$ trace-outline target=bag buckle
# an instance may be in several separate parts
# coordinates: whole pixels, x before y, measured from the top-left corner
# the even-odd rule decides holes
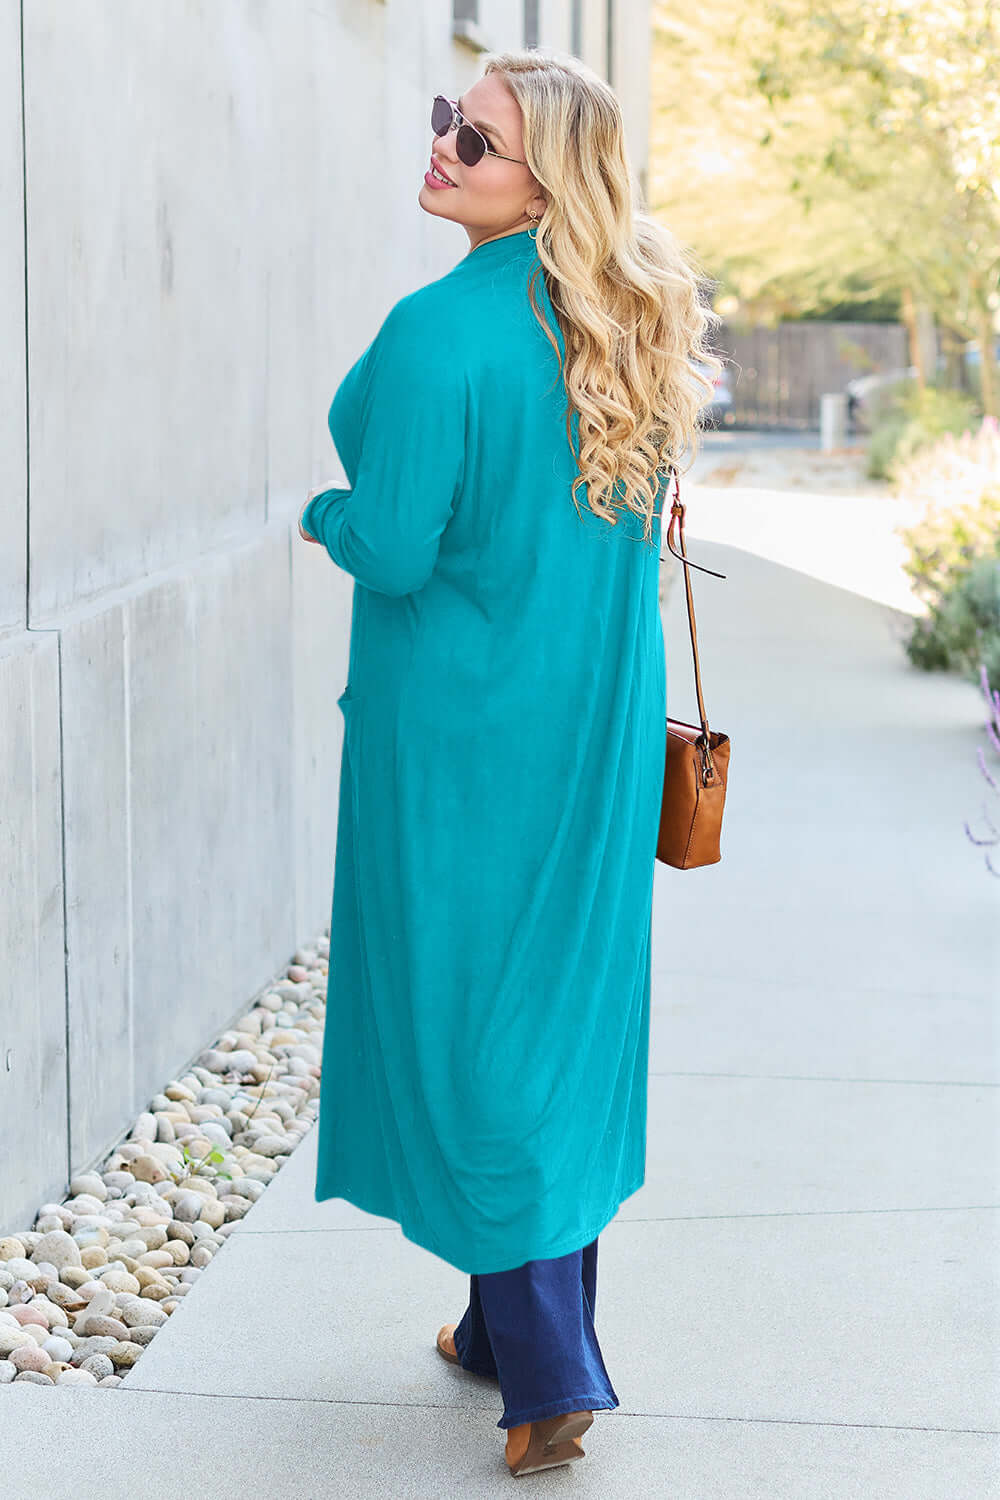
[[[702,766],[702,786],[707,786],[716,779],[717,773],[713,762],[709,745],[703,731],[697,738],[696,743],[700,751]]]

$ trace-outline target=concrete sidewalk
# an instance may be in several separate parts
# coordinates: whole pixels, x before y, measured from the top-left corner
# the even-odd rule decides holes
[[[656,870],[647,1182],[601,1235],[597,1326],[621,1408],[596,1416],[582,1464],[524,1477],[532,1493],[689,1500],[984,1500],[1000,1490],[1000,1306],[997,998],[1000,993],[1000,889],[962,833],[962,818],[975,819],[984,788],[973,761],[984,713],[974,687],[909,669],[898,642],[900,617],[885,606],[748,552],[696,539],[689,527],[690,556],[728,574],[726,582],[693,575],[709,719],[734,739],[722,864],[698,871]],[[0,1392],[0,1466],[10,1500],[67,1492],[79,1500],[132,1500],[139,1489],[195,1500],[237,1492],[275,1498],[510,1496],[496,1386],[445,1364],[433,1348],[437,1327],[462,1315],[468,1278],[402,1238],[398,1227],[339,1202],[314,1204],[315,1130],[306,1138],[117,1391],[52,1389],[17,1382]],[[672,588],[666,620],[670,714],[696,718],[682,589]]]

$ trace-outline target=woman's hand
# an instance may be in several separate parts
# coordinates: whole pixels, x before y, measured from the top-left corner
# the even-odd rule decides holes
[[[323,488],[329,487],[321,487],[321,488],[311,491],[302,509],[298,522],[298,528],[300,536],[306,541],[320,544],[319,539],[313,536],[304,529],[302,525],[302,516],[309,503],[317,494],[322,493]]]

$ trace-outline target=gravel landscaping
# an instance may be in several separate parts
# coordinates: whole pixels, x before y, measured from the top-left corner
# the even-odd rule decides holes
[[[0,1384],[22,1381],[44,1385],[117,1387],[317,1119],[330,941],[322,937],[297,951],[283,978],[267,987],[250,1010],[217,1038],[180,1077],[169,1081],[101,1165],[73,1177],[65,1201],[42,1204],[30,1230],[0,1233]]]

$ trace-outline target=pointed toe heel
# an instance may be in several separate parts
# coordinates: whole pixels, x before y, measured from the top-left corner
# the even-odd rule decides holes
[[[509,1428],[505,1456],[510,1474],[517,1476],[569,1463],[586,1455],[579,1438],[593,1423],[593,1414],[590,1410],[566,1413]]]
[[[454,1342],[454,1331],[458,1324],[445,1324],[438,1332],[436,1343],[438,1351],[445,1359],[457,1366],[460,1362]]]

